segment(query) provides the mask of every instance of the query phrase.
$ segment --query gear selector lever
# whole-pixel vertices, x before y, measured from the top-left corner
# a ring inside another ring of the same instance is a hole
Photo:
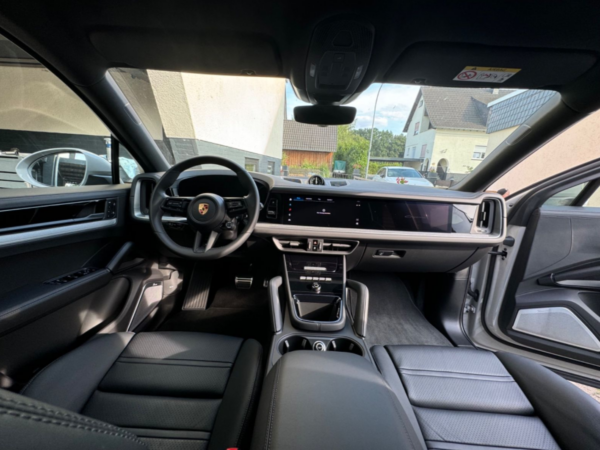
[[[315,282],[314,281],[311,287],[312,291],[317,294],[321,292],[321,285],[319,283]]]

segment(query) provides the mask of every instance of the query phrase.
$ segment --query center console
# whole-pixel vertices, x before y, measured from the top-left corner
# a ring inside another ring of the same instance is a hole
[[[369,292],[365,285],[347,278],[346,271],[356,265],[357,242],[293,236],[287,239],[273,239],[282,254],[282,275],[269,280],[269,291],[273,330],[267,374],[258,411],[252,448],[287,448],[291,450],[314,448],[342,448],[346,449],[387,448],[405,449],[426,448],[423,439],[409,425],[416,421],[410,407],[403,408],[377,370],[368,348],[366,338]]]
[[[317,352],[330,352],[355,354],[371,360],[365,340],[368,305],[368,291],[365,285],[346,279],[346,255],[320,252],[321,240],[313,239],[316,251],[296,252],[286,252],[283,256],[283,276],[272,279],[269,284],[270,303],[273,320],[274,339],[271,348],[270,368],[285,354],[302,350]],[[313,242],[308,242],[312,250]]]
[[[298,329],[312,331],[338,331],[344,328],[346,316],[345,311],[345,260],[343,256],[288,254],[284,258],[292,324]]]

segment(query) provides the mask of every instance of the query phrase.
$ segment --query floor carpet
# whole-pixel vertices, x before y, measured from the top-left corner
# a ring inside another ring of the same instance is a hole
[[[268,293],[266,289],[260,288],[245,290],[240,290],[233,287],[220,287],[213,293],[211,292],[208,308],[204,310],[180,311],[173,315],[164,322],[160,328],[161,331],[192,331],[221,334],[246,338],[253,338],[258,340],[262,343],[268,340],[271,330],[270,317],[268,307]]]
[[[352,272],[348,274],[348,278],[365,284],[369,290],[369,309],[367,329],[367,340],[370,345],[428,345],[451,346],[451,344],[445,336],[431,324],[427,320],[416,306],[411,298],[410,294],[403,282],[397,275],[360,272]]]

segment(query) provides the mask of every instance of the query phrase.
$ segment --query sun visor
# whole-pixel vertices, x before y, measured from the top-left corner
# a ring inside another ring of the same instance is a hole
[[[401,54],[386,77],[386,82],[402,84],[419,84],[431,86],[462,87],[521,88],[551,88],[556,89],[573,81],[592,67],[597,61],[597,57],[594,53],[565,50],[532,49],[441,43],[422,43],[411,46]]]
[[[159,33],[136,30],[113,30],[107,31],[96,31],[90,34],[90,39],[97,51],[115,66],[125,66],[138,68],[227,75],[281,76],[281,63],[275,44],[268,38],[251,34],[221,34],[183,33],[179,31],[172,31]]]

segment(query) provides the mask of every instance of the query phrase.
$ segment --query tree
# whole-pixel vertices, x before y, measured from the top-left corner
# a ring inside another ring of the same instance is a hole
[[[355,168],[359,169],[364,177],[367,161],[367,157],[369,145],[369,141],[352,129],[351,125],[338,126],[337,145],[337,149],[334,155],[334,160],[346,161],[346,173],[352,174]]]
[[[391,131],[374,128],[373,131],[373,141],[371,153],[372,157],[400,158],[404,156],[406,137],[404,134],[394,135]],[[371,137],[371,128],[361,128],[353,131],[357,134],[369,141]]]

